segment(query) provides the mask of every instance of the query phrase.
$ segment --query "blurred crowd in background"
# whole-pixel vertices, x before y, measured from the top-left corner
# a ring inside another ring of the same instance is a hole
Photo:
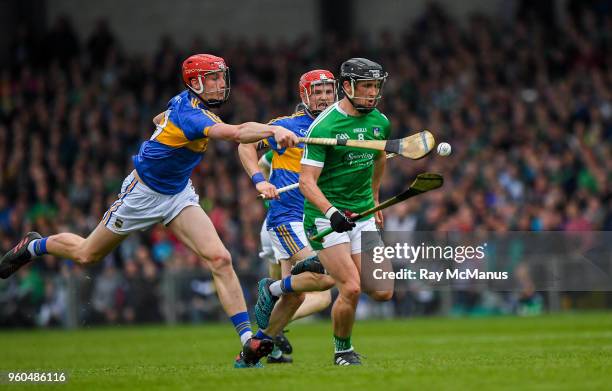
[[[319,44],[307,36],[292,42],[269,42],[252,38],[193,39],[189,44],[162,38],[156,53],[145,57],[124,52],[109,23],[101,19],[91,37],[77,37],[68,18],[60,18],[40,37],[24,26],[15,33],[10,63],[0,64],[0,252],[5,253],[26,231],[35,230],[45,235],[67,230],[85,236],[95,227],[119,191],[122,180],[132,169],[131,157],[153,132],[152,117],[164,110],[169,99],[184,89],[180,79],[180,64],[189,54],[206,52],[225,57],[231,71],[231,98],[217,113],[225,122],[264,121],[291,113],[298,102],[297,80],[302,73],[313,68],[328,68],[336,74],[342,61],[354,56],[367,57],[381,63],[390,74],[379,109],[392,120],[392,138],[399,138],[426,128],[454,147],[450,159],[433,155],[416,162],[397,158],[389,162],[383,183],[381,200],[402,190],[417,173],[427,170],[444,173],[445,188],[386,211],[386,230],[475,231],[612,230],[612,11],[575,5],[568,20],[543,19],[533,14],[518,15],[511,23],[476,15],[462,26],[434,4],[402,34],[383,32],[350,37],[325,36]],[[49,256],[0,284],[0,325],[65,325],[73,284],[77,284],[78,324],[161,321],[171,315],[178,321],[202,321],[219,319],[220,310],[209,275],[197,258],[160,225],[148,231],[133,235],[100,264],[87,268]],[[259,233],[266,212],[238,159],[235,143],[211,142],[202,163],[191,176],[202,204],[229,250],[249,302],[253,305],[255,282],[265,274],[268,266],[258,259]],[[380,310],[394,316],[435,313],[437,302],[435,293],[410,292],[396,295],[394,302]],[[465,305],[475,306],[481,294]]]

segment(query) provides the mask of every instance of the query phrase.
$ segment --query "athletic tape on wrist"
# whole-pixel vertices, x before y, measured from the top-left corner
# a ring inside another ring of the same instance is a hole
[[[251,178],[252,181],[254,185],[256,185],[261,182],[265,181],[265,178],[261,172],[256,172],[258,173],[253,174]]]
[[[339,212],[337,208],[333,206],[332,206],[326,211],[325,215],[328,220],[330,220],[332,215],[336,212]]]

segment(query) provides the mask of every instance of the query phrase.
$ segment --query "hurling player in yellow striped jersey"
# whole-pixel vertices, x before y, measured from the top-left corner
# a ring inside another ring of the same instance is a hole
[[[255,307],[256,320],[260,328],[256,336],[263,338],[275,338],[279,346],[279,334],[300,308],[300,317],[325,309],[330,304],[331,296],[327,290],[333,286],[334,282],[329,276],[307,270],[299,275],[291,275],[291,268],[298,262],[310,258],[305,264],[319,266],[318,271],[322,268],[305,236],[302,222],[304,198],[298,189],[287,191],[279,195],[278,188],[297,183],[299,176],[303,145],[287,148],[278,145],[271,137],[263,142],[273,150],[271,178],[265,180],[257,164],[257,153],[255,145],[243,144],[239,146],[239,154],[244,167],[258,191],[271,199],[266,220],[268,233],[274,253],[275,260],[281,264],[282,278],[276,280],[268,278],[261,280],[258,287],[258,301]],[[292,131],[299,137],[303,137],[318,114],[324,110],[336,100],[335,79],[331,72],[317,69],[305,73],[300,79],[298,86],[304,109],[287,116],[276,118],[268,123],[282,126]],[[274,351],[275,356],[269,357],[267,362],[283,362],[279,352]],[[303,292],[311,292],[306,296]]]
[[[208,54],[197,54],[186,59],[182,66],[182,76],[186,89],[169,101],[167,110],[155,118],[156,129],[151,138],[143,143],[138,154],[133,159],[135,169],[125,180],[117,200],[110,207],[95,230],[86,238],[70,233],[62,233],[44,237],[35,232],[30,232],[0,260],[0,277],[6,278],[36,257],[49,254],[85,265],[96,263],[123,241],[130,233],[144,229],[161,222],[170,228],[181,242],[194,251],[211,270],[221,303],[239,335],[243,348],[234,365],[238,367],[258,366],[260,358],[272,352],[273,343],[253,337],[242,289],[232,266],[230,254],[221,241],[211,221],[199,204],[199,198],[190,182],[191,171],[200,163],[210,140],[219,139],[250,143],[269,137],[284,147],[294,147],[297,142],[296,134],[281,127],[249,122],[239,125],[224,124],[210,109],[220,105],[230,97],[229,71],[223,58]]]

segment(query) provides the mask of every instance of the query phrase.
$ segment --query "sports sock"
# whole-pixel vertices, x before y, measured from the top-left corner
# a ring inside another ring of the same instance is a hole
[[[281,296],[283,293],[282,287],[281,286],[282,280],[279,280],[272,283],[269,288],[270,292],[273,296]]]
[[[281,282],[280,286],[283,293],[290,293],[294,291],[292,287],[291,282],[292,276],[290,275],[281,280]]]
[[[34,257],[36,256],[40,256],[44,255],[48,253],[47,250],[46,245],[48,238],[49,237],[45,237],[43,238],[34,240],[29,243],[27,249],[30,254]]]
[[[353,350],[353,349],[351,341],[351,336],[345,337],[345,338],[334,335],[334,339],[335,351],[337,353],[345,352]]]
[[[269,288],[270,292],[273,296],[280,296],[284,294],[293,292],[294,291],[291,284],[291,280],[292,276],[288,276],[280,280],[276,281],[271,284]]]
[[[244,345],[253,335],[250,320],[247,312],[241,312],[234,315],[230,318],[240,338],[242,345]]]
[[[259,329],[255,335],[255,338],[259,339],[263,339],[272,340],[272,339],[273,338],[266,334],[260,329],[260,331]]]

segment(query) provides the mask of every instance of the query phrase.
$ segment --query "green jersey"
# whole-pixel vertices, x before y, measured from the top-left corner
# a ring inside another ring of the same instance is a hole
[[[342,146],[329,146],[306,144],[301,163],[322,168],[317,184],[331,204],[342,211],[347,209],[358,213],[373,207],[372,178],[374,167],[374,160],[382,151],[364,149]],[[381,140],[388,139],[390,132],[390,123],[386,116],[376,109],[369,113],[358,117],[351,116],[342,111],[338,102],[331,106],[319,115],[309,128],[308,138],[326,138],[364,140]],[[324,215],[315,205],[306,200],[304,212],[307,219],[311,220]]]
[[[264,156],[266,163],[267,161],[268,166],[271,166],[274,152],[273,150],[269,150],[262,156]]]

